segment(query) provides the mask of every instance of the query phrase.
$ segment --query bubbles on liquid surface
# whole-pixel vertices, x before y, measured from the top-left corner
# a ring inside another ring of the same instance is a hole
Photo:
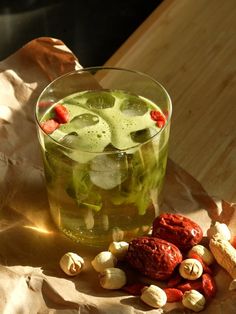
[[[73,94],[61,101],[70,113],[70,121],[62,125],[54,133],[61,139],[61,143],[68,147],[73,148],[86,152],[95,152],[97,153],[109,150],[109,147],[112,146],[111,151],[116,150],[125,150],[147,141],[152,135],[158,131],[157,126],[150,116],[150,110],[157,109],[156,105],[147,99],[137,95],[118,90],[98,90]]]

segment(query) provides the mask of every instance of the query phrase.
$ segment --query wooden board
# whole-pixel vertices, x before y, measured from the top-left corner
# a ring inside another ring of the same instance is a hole
[[[236,202],[236,4],[235,0],[165,0],[111,58],[107,61],[106,65],[129,68],[145,72],[152,76],[166,87],[172,99],[173,105],[173,114],[170,144],[170,157],[201,182],[210,195],[232,202]]]

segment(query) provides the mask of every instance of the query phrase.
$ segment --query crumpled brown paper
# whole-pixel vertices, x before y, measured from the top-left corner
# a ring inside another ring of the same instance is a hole
[[[128,313],[190,313],[179,304],[167,304],[163,309],[157,310],[150,309],[137,298],[126,294],[121,291],[106,291],[99,286],[97,273],[90,267],[90,260],[97,252],[83,247],[73,242],[57,231],[51,221],[49,213],[40,153],[34,118],[34,108],[38,95],[49,82],[60,75],[81,67],[73,54],[60,40],[49,38],[39,38],[32,41],[8,58],[0,63],[0,136],[1,140],[0,157],[0,262],[0,312],[6,314],[29,313],[33,314],[60,313],[105,313],[123,314]],[[167,168],[164,209],[169,211],[181,213],[192,218],[200,224],[206,232],[212,221],[217,220],[228,224],[232,232],[236,232],[236,206],[220,200],[212,199],[198,182],[172,161],[169,159]],[[227,290],[231,279],[225,271],[218,267],[216,277],[218,289],[217,295],[208,305],[202,313],[227,314],[235,313],[236,303],[236,292]],[[59,259],[67,251],[77,252],[85,258],[85,269],[80,275],[74,278],[67,277],[59,268]],[[140,280],[148,280],[140,277]]]

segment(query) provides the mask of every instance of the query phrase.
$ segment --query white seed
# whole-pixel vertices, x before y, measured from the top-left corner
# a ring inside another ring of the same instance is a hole
[[[104,230],[107,231],[109,228],[109,216],[104,214],[105,215],[102,215],[101,219],[101,223]]]
[[[107,268],[102,272],[101,272],[99,277],[100,279],[100,284],[104,289],[108,289],[113,290],[122,288],[126,283],[126,281],[127,281],[125,272],[121,269],[117,268]]]
[[[100,272],[104,271],[107,268],[115,267],[117,263],[117,259],[111,252],[107,251],[103,251],[96,255],[95,257],[91,262],[92,265],[95,270],[95,271]]]
[[[188,253],[188,257],[192,258],[191,257],[191,254],[194,253],[196,253],[203,261],[205,263],[208,265],[211,265],[214,261],[215,260],[213,255],[205,246],[201,245],[196,245],[192,247]]]
[[[148,305],[154,308],[160,308],[162,307],[166,304],[167,300],[167,296],[164,290],[159,287],[155,285],[150,285],[149,287],[145,287],[142,289],[141,300]]]
[[[216,234],[220,234],[223,239],[229,241],[231,238],[231,233],[227,225],[223,223],[218,222],[214,222],[216,223],[210,227],[207,231],[207,236],[209,239],[213,238]]]
[[[112,233],[112,237],[113,241],[122,241],[124,237],[125,234],[124,231],[117,227],[115,227],[114,229],[113,227]]]
[[[146,233],[150,233],[148,232],[152,231],[149,225],[144,225],[141,227],[142,231],[142,232]]]
[[[206,301],[204,296],[202,294],[195,290],[189,290],[191,291],[186,291],[183,296],[182,303],[185,307],[194,311],[195,312],[199,312],[204,309]]]
[[[87,208],[86,213],[84,216],[84,221],[87,229],[89,230],[93,229],[95,221],[94,220],[94,216],[93,211],[92,209],[88,209]]]
[[[129,245],[128,243],[124,241],[117,242],[113,241],[109,246],[108,250],[119,260],[123,260],[128,250]]]
[[[236,290],[236,279],[233,279],[230,284],[229,287],[230,292],[232,290]]]
[[[200,278],[203,272],[203,268],[201,263],[197,260],[193,258],[189,258],[182,261],[179,267],[179,272],[182,277],[186,279],[193,280]]]
[[[74,253],[70,252],[66,253],[61,257],[61,258],[59,263],[61,268],[67,275],[71,276],[75,276],[79,274],[81,272],[84,265],[84,261],[82,257]]]

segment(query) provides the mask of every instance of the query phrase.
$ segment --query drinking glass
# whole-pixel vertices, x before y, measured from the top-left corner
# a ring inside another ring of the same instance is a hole
[[[126,69],[103,67],[93,67],[75,71],[62,76],[50,83],[42,92],[37,102],[36,109],[36,119],[39,142],[41,147],[51,215],[57,227],[70,238],[80,243],[90,246],[105,247],[112,241],[128,241],[137,236],[147,234],[150,230],[154,218],[158,215],[162,199],[162,189],[165,175],[168,151],[168,144],[172,106],[170,98],[164,87],[154,79],[145,74]],[[64,104],[68,102],[68,107],[73,105],[73,121],[77,121],[75,125],[79,129],[62,136],[47,133],[42,126],[42,121],[50,115],[55,104]],[[105,132],[100,126],[101,135],[97,133],[98,128],[97,124],[98,120],[102,122],[108,133],[106,145],[101,139]],[[149,128],[142,128],[143,118],[149,117],[153,127]],[[77,106],[82,106],[83,114],[79,110],[77,117],[75,113]],[[136,129],[128,126],[127,121],[135,125]],[[159,122],[160,111],[162,118]],[[77,99],[82,99],[80,104]]]

